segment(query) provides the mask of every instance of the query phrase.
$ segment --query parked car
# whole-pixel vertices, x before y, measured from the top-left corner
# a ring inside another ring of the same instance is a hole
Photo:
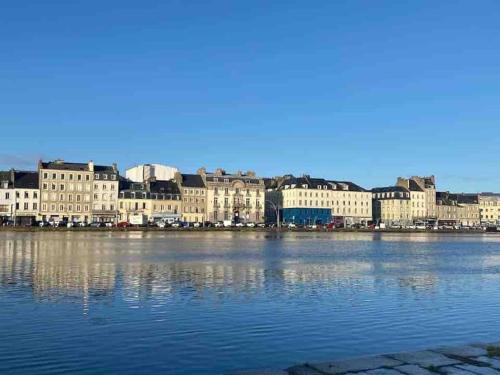
[[[232,221],[230,220],[224,220],[223,222],[223,226],[226,227],[232,227],[234,225]]]
[[[219,221],[215,223],[214,226],[214,227],[219,228],[220,228],[224,227],[224,223],[221,221]]]
[[[84,221],[83,222],[79,222],[78,225],[78,226],[83,227],[87,227],[88,225],[88,223]]]
[[[171,224],[172,228],[182,228],[182,223],[178,221],[175,222]]]
[[[259,223],[256,225],[260,228],[265,228],[266,226],[266,224],[264,223]]]
[[[288,226],[289,229],[297,228],[297,225],[294,223],[289,223]]]
[[[94,222],[89,225],[94,228],[98,228],[105,227],[105,224],[101,222]]]
[[[214,225],[209,221],[205,221],[204,223],[204,227],[211,227]]]
[[[126,228],[130,227],[130,223],[126,222],[128,221],[122,221],[124,222],[119,222],[117,225],[118,228]]]
[[[246,226],[252,228],[253,228],[257,225],[256,224],[252,222],[248,222],[247,224],[246,222]]]
[[[240,228],[245,226],[245,224],[241,222],[239,222],[235,224],[235,226]]]
[[[66,227],[68,228],[72,228],[74,225],[74,223],[72,222],[67,222]]]
[[[164,221],[160,221],[156,223],[156,226],[161,229],[163,229],[167,227],[167,225]]]
[[[193,225],[194,228],[199,228],[203,225],[199,222],[195,222]]]

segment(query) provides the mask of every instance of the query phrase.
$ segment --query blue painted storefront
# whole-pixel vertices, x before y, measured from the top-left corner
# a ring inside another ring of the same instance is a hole
[[[306,224],[326,224],[331,222],[331,210],[322,208],[286,208],[282,210],[282,218],[283,222],[287,223]]]

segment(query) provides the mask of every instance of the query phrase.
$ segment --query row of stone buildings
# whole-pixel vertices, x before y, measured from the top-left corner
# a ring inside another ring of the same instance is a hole
[[[0,172],[0,221],[11,220],[19,224],[27,224],[36,220],[53,221],[66,220],[76,222],[112,222],[129,221],[132,216],[143,215],[150,221],[161,220],[196,222],[227,220],[249,222],[264,222],[265,189],[264,179],[257,177],[253,171],[230,174],[219,168],[213,173],[202,168],[195,174],[183,174],[174,168],[158,165],[143,165],[129,169],[124,177],[120,176],[116,165],[96,165],[91,161],[87,163],[69,163],[62,160],[49,162],[39,162],[37,171],[23,172],[13,170]]]
[[[65,220],[77,222],[111,222],[130,221],[132,216],[142,215],[150,221],[162,220],[196,222],[230,220],[236,222],[276,222],[277,214],[283,223],[307,224],[336,222],[348,225],[375,222],[406,225],[417,222],[440,222],[446,224],[472,226],[483,224],[500,224],[500,194],[487,193],[475,194],[457,194],[437,191],[435,177],[422,177],[398,178],[395,185],[368,190],[352,182],[316,178],[306,175],[299,177],[288,175],[271,178],[258,177],[253,171],[229,173],[220,168],[211,173],[201,168],[194,174],[184,174],[174,168],[156,164],[141,165],[127,170],[125,176],[121,176],[116,165],[96,165],[91,161],[87,163],[69,163],[62,160],[39,162],[37,171],[11,171],[0,172],[0,221],[12,220],[20,224],[27,224],[35,220]]]

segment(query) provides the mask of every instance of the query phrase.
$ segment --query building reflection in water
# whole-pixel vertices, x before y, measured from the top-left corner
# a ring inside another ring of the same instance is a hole
[[[222,299],[229,294],[245,297],[266,293],[281,295],[314,292],[314,288],[334,293],[347,290],[355,292],[361,288],[377,290],[391,283],[404,290],[431,293],[440,280],[439,275],[446,260],[439,253],[439,243],[428,236],[383,236],[376,234],[305,234],[275,235],[267,233],[147,233],[141,232],[119,233],[5,233],[0,233],[0,294],[18,291],[32,294],[34,299],[41,302],[66,302],[81,303],[85,310],[91,302],[118,300],[137,308],[143,301],[167,303],[172,300],[204,298]],[[457,262],[470,270],[487,266],[496,267],[500,262],[497,254],[487,254]],[[473,248],[475,244],[472,240],[465,244],[457,240],[454,246],[469,246]]]

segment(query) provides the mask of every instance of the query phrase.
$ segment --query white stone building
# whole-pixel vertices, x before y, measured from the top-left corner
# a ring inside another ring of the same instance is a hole
[[[175,175],[178,171],[177,168],[164,165],[160,164],[143,164],[127,169],[126,172],[126,178],[133,182],[137,182],[141,183],[145,181],[148,181],[152,178],[165,181],[169,180],[174,179]]]

